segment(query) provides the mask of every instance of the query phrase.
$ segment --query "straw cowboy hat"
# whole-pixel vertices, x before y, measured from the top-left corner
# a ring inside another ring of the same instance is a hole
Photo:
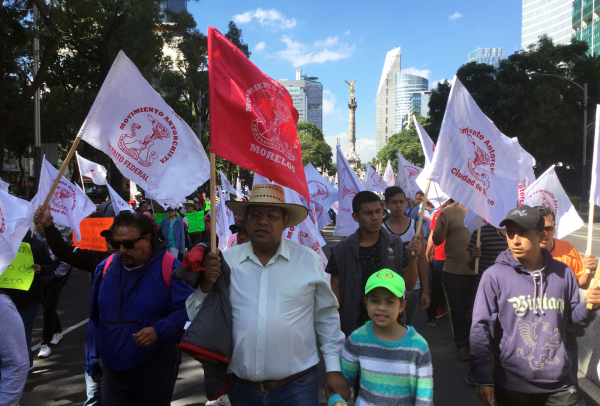
[[[267,205],[279,207],[285,209],[289,218],[288,228],[294,226],[305,220],[309,210],[303,206],[297,204],[285,203],[284,191],[282,187],[278,185],[268,184],[258,184],[253,186],[251,196],[248,202],[240,201],[226,201],[225,204],[236,216],[244,218],[247,208],[251,205]]]

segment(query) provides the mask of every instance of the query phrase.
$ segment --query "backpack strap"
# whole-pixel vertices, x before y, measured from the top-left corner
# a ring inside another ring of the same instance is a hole
[[[163,279],[168,289],[170,289],[171,279],[171,274],[173,270],[173,265],[175,258],[175,256],[174,256],[168,252],[166,252],[163,257],[162,266],[162,271]]]
[[[109,267],[112,263],[115,254],[112,254],[107,258],[105,263],[104,266],[102,274],[102,277],[103,279]]]

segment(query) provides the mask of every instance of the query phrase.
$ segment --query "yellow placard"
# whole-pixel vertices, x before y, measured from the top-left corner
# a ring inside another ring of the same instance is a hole
[[[32,266],[34,262],[30,244],[25,243],[21,243],[16,257],[2,274],[0,274],[0,288],[9,289],[29,290],[34,278],[34,270]]]

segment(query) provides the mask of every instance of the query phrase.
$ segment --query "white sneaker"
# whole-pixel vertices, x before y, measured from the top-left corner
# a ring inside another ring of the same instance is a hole
[[[38,354],[38,357],[41,358],[46,358],[51,355],[51,350],[49,346],[47,345],[42,345]]]
[[[227,393],[216,400],[212,401],[208,401],[205,405],[206,406],[231,406],[231,404],[228,398]]]
[[[63,337],[63,333],[61,332],[54,334],[52,340],[51,339],[51,344],[55,345],[59,343],[59,342]]]

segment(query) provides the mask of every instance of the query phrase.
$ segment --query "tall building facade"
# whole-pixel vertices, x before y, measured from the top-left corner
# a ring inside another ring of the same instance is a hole
[[[572,19],[572,38],[585,41],[589,47],[587,54],[592,56],[597,55],[600,50],[600,0],[573,0]]]
[[[396,73],[396,87],[395,91],[396,97],[396,112],[394,126],[394,132],[400,132],[410,118],[411,106],[413,103],[413,99],[421,101],[421,92],[428,91],[428,79],[415,75],[403,73]]]
[[[555,44],[566,44],[570,42],[572,34],[572,18],[573,0],[523,0],[522,15],[522,49],[526,49],[531,44],[537,42],[539,36],[546,34],[551,38]]]
[[[401,69],[401,48],[397,47],[387,53],[384,64],[377,93],[376,104],[376,153],[387,143],[388,138],[394,134],[396,115],[396,79]]]
[[[296,72],[296,80],[289,80],[283,79],[278,81],[288,90],[292,98],[294,107],[299,112],[299,122],[311,122],[321,130],[323,118],[322,114],[323,96],[323,87],[321,83],[317,81],[318,77],[310,77],[306,75],[303,76],[300,68]]]
[[[495,66],[497,67],[503,58],[503,48],[479,48],[468,54],[467,59],[467,63],[472,62],[483,63]]]
[[[417,113],[422,116],[428,117],[429,113],[429,109],[428,104],[430,99],[431,91],[422,91],[420,92],[411,94],[411,99],[408,117],[408,122],[411,123],[411,116]]]
[[[170,10],[174,13],[178,13],[184,10],[187,10],[187,4],[188,0],[166,0],[161,3],[160,7],[162,10],[166,10],[166,9]],[[163,21],[167,22],[171,21],[169,17],[165,15]]]

